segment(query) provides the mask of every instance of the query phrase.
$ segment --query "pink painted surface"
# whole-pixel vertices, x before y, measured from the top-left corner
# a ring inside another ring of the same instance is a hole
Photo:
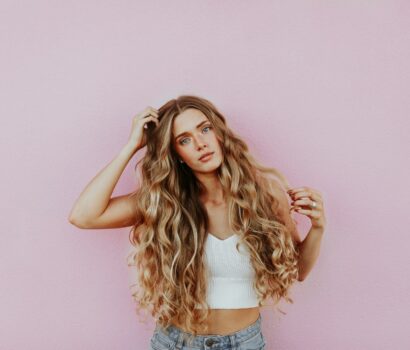
[[[281,303],[286,316],[262,309],[263,329],[270,350],[409,349],[410,302],[409,170],[410,4],[406,1],[257,1],[169,1],[84,1],[79,2],[25,1],[4,1],[0,15],[1,43],[1,137],[2,181],[0,262],[0,349],[12,350],[147,349],[155,325],[149,318],[146,325],[138,323],[130,293],[132,274],[125,261],[129,249],[128,230],[79,230],[66,221],[72,205],[86,183],[114,157],[128,138],[132,116],[150,104],[155,107],[180,94],[193,93],[211,99],[225,115],[230,126],[247,141],[257,158],[284,171],[294,187],[307,186],[318,189],[324,196],[328,224],[316,266],[306,280],[292,289],[293,305]],[[130,193],[134,185],[133,167],[139,155],[130,162],[113,194]],[[307,219],[297,214],[303,239],[309,228]]]

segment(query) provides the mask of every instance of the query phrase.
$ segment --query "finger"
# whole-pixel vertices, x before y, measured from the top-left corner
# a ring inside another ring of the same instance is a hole
[[[154,117],[158,118],[158,116],[156,116],[151,112],[147,112],[147,113],[143,115],[141,119],[143,119],[151,116]]]
[[[292,194],[290,195],[293,200],[295,200],[305,198],[311,199],[318,203],[322,203],[322,198],[314,193],[302,192],[297,192],[299,193]]]
[[[159,117],[158,113],[154,111],[151,111],[147,114],[150,115],[151,115],[157,118],[159,118]]]
[[[306,215],[311,218],[313,219],[317,219],[320,218],[320,214],[317,210],[309,209],[304,209],[298,208],[300,209],[295,209],[296,212],[300,214]]]
[[[149,106],[147,106],[143,111],[141,114],[140,119],[142,119],[150,115],[152,115],[158,118],[158,113],[153,107]]]
[[[318,194],[316,195],[320,195],[320,192],[315,189],[311,188],[312,187],[302,186],[304,187],[294,188],[293,188],[287,191],[289,193],[296,193],[301,191],[306,192],[312,192]]]
[[[143,128],[146,129],[148,128],[148,125],[147,124],[151,121],[155,123],[157,127],[159,123],[159,121],[153,116],[147,116],[147,117],[143,119],[143,124],[144,122]]]
[[[152,106],[147,106],[144,110],[144,112],[148,112],[146,113],[151,112],[156,112],[156,108],[155,110]]]
[[[304,206],[313,207],[313,202],[317,203],[316,204],[315,208],[317,209],[321,208],[321,206],[317,201],[313,201],[313,200],[306,198],[302,198],[304,199],[299,199],[293,202],[292,205],[295,206]]]
[[[157,117],[158,117],[159,114],[157,110],[154,108],[150,106],[147,112]]]
[[[295,210],[296,211],[298,209],[308,210],[319,209],[316,207],[314,208],[310,205],[302,204],[304,205],[298,204],[300,205],[293,205],[291,206],[291,210]]]
[[[311,198],[315,200],[316,201],[321,201],[321,198],[315,193],[303,191],[300,192],[292,193],[290,195],[293,199],[306,198]]]
[[[141,119],[145,119],[146,118],[151,117],[155,118],[156,122],[159,118],[158,119],[158,115],[154,115],[154,114],[150,112],[148,113],[141,118]]]
[[[153,113],[152,113],[146,109],[142,112],[134,116],[133,120],[136,121],[143,120],[147,117],[151,115],[153,115]]]

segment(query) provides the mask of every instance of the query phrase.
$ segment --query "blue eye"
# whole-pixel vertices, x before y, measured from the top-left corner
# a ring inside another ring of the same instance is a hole
[[[183,139],[179,142],[182,146],[183,145],[187,143],[183,142],[189,138],[185,138]],[[207,126],[203,128],[202,131],[206,129],[210,129],[213,127],[209,126]]]

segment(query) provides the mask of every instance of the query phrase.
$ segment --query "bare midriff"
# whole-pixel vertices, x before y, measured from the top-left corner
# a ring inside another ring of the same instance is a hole
[[[208,331],[204,333],[200,332],[199,331],[198,335],[225,335],[233,333],[248,327],[252,324],[258,319],[260,311],[258,307],[251,307],[253,308],[233,309],[211,309],[209,317],[206,323],[208,324]],[[181,329],[186,332],[188,332],[175,318],[170,322],[175,326]]]

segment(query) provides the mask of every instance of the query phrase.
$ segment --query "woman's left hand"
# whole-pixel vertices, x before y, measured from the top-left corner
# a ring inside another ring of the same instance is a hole
[[[290,210],[294,210],[298,213],[308,216],[310,219],[313,227],[321,228],[324,229],[326,225],[326,219],[324,214],[324,210],[322,196],[319,191],[305,186],[305,187],[294,188],[287,191],[290,196],[292,200],[292,205]]]

